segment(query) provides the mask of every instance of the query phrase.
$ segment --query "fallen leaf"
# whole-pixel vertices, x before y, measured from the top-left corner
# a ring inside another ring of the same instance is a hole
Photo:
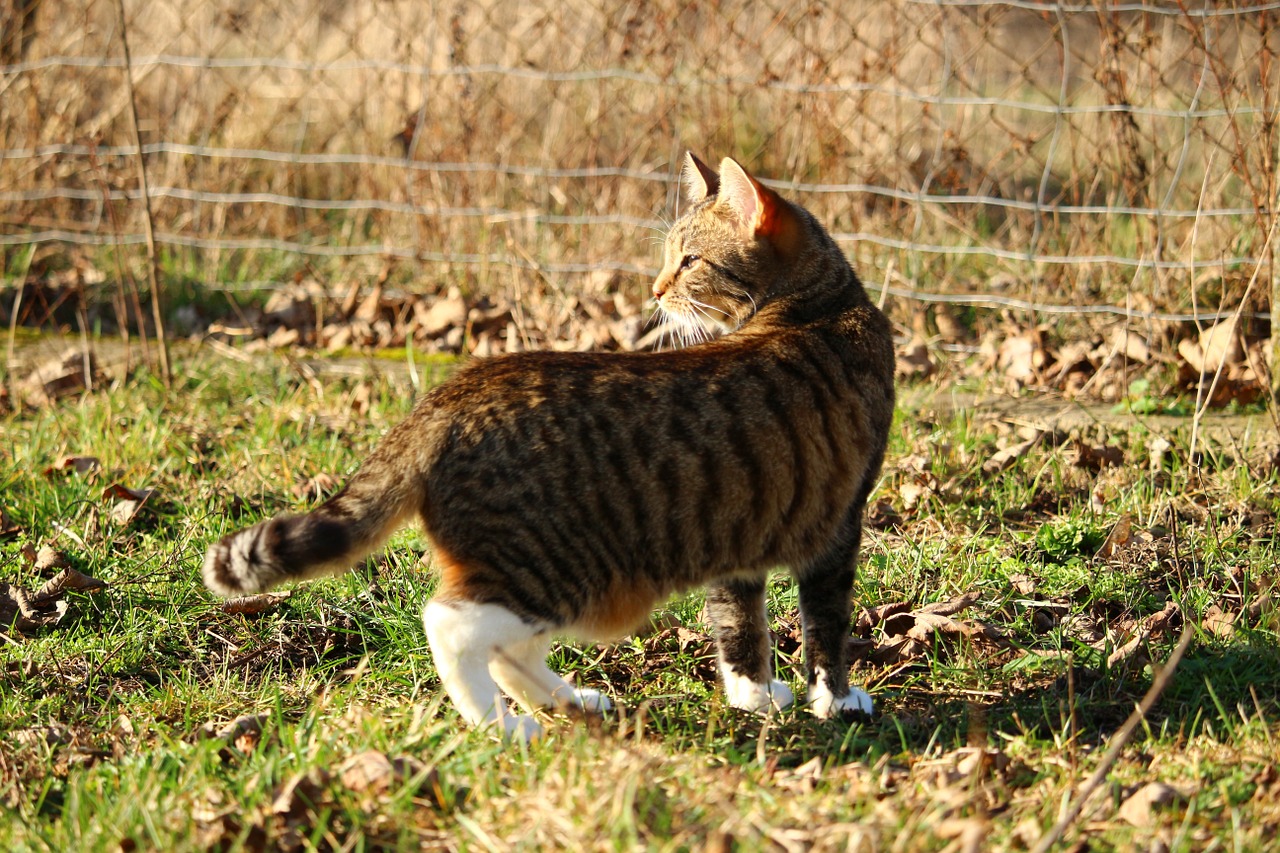
[[[1005,448],[992,455],[982,466],[984,473],[991,474],[998,473],[1008,468],[1024,456],[1034,447],[1038,444],[1043,433],[1032,438]]]
[[[1031,576],[1024,574],[1012,574],[1008,579],[1012,587],[1019,593],[1025,596],[1029,596],[1035,593],[1037,585],[1036,580]]]
[[[145,489],[137,490],[126,487],[119,483],[114,483],[105,489],[102,496],[104,500],[115,498],[116,502],[112,507],[110,514],[111,520],[118,525],[124,525],[130,522],[136,516],[143,506],[155,493],[156,489]]]
[[[1123,515],[1117,521],[1096,553],[1097,557],[1101,559],[1109,559],[1132,541],[1132,518],[1128,515]]]
[[[1039,327],[1007,336],[1000,344],[997,353],[996,366],[1001,370],[1011,386],[1018,388],[1036,383],[1039,379],[1041,369],[1047,364],[1049,357],[1045,347],[1045,329]]]
[[[342,785],[354,792],[379,794],[416,780],[415,792],[423,792],[438,805],[441,800],[438,772],[414,758],[407,756],[390,757],[376,750],[369,750],[349,757],[338,767],[337,775]]]
[[[302,482],[294,485],[290,492],[299,499],[318,500],[325,498],[337,490],[340,484],[340,480],[332,474],[322,472]]]
[[[1131,361],[1144,364],[1148,363],[1151,357],[1150,348],[1146,339],[1137,333],[1122,327],[1117,327],[1112,331],[1110,343],[1113,350]]]
[[[882,666],[901,664],[924,656],[933,648],[931,643],[904,636],[892,641],[876,645],[865,658],[870,662]]]
[[[1186,796],[1177,789],[1163,782],[1152,782],[1144,785],[1126,799],[1120,806],[1117,813],[1119,817],[1135,827],[1147,827],[1154,823],[1157,810],[1164,809],[1187,800]]]
[[[936,368],[925,341],[919,337],[914,337],[904,345],[897,350],[895,372],[898,377],[903,379],[916,378],[927,378],[935,372]]]
[[[1124,461],[1123,451],[1119,448],[1108,445],[1089,445],[1077,439],[1074,443],[1075,456],[1074,465],[1085,470],[1096,471],[1106,467],[1120,467]]]
[[[85,390],[92,386],[98,374],[95,354],[91,351],[73,348],[65,351],[60,355],[37,366],[28,376],[18,383],[18,393],[29,405],[38,406],[46,405],[61,397]]]
[[[1205,610],[1202,622],[1202,626],[1209,632],[1220,637],[1228,637],[1234,634],[1238,614],[1224,611],[1216,604],[1212,604]]]
[[[221,726],[212,722],[205,723],[198,732],[200,740],[219,740],[243,754],[253,751],[262,741],[267,724],[272,718],[267,714],[247,714],[240,716]],[[224,753],[224,757],[232,754]]]
[[[287,820],[305,818],[308,812],[317,811],[328,799],[329,773],[322,768],[314,767],[298,773],[276,789],[272,798],[271,809],[272,813]]]
[[[100,580],[84,574],[77,570],[68,566],[64,568],[54,577],[48,581],[33,595],[29,597],[28,601],[31,606],[39,608],[49,605],[69,590],[88,592],[95,592],[106,588],[107,584]],[[64,556],[59,555],[63,561]]]
[[[220,604],[219,609],[226,614],[253,615],[272,610],[291,595],[291,591],[286,590],[281,592],[270,592],[225,599]]]
[[[904,519],[888,500],[880,499],[868,506],[865,515],[866,524],[872,528],[878,530],[901,529],[904,523]]]
[[[868,632],[873,628],[880,626],[890,618],[898,614],[907,612],[911,609],[909,602],[893,602],[862,609],[859,614],[855,626]]]
[[[72,456],[63,457],[53,464],[44,469],[43,473],[47,478],[59,473],[74,473],[82,475],[94,474],[101,470],[101,464],[99,458],[91,456]]]
[[[975,589],[947,601],[929,603],[920,608],[918,612],[928,614],[935,614],[949,616],[963,611],[976,602],[980,597],[980,592]]]
[[[900,486],[898,492],[904,509],[909,512],[913,511],[922,500],[932,495],[936,494],[938,485],[936,479],[926,475],[904,481]]]
[[[455,287],[450,288],[445,296],[437,299],[428,307],[422,300],[414,303],[414,313],[415,339],[431,339],[440,337],[454,328],[463,329],[468,319],[468,308],[459,288]]]
[[[1232,317],[1218,323],[1202,332],[1196,340],[1184,339],[1178,343],[1178,352],[1193,369],[1202,375],[1216,373],[1221,366],[1241,363],[1245,357],[1240,338],[1237,317]]]
[[[42,573],[54,568],[60,569],[70,566],[70,560],[64,552],[46,544],[41,547],[38,552],[33,553],[28,549],[23,552],[32,568],[37,572]]]
[[[1150,639],[1161,636],[1169,630],[1174,617],[1179,614],[1178,604],[1170,600],[1161,611],[1147,618],[1129,641],[1113,651],[1107,660],[1107,666],[1112,669],[1119,668],[1136,669],[1149,661],[1146,646]]]

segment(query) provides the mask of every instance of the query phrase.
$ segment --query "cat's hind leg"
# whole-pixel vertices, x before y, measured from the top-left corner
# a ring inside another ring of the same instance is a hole
[[[608,711],[613,706],[608,698],[598,691],[584,688],[575,688],[551,669],[546,661],[550,643],[549,635],[544,633],[520,645],[496,652],[492,661],[491,670],[500,687],[528,710],[574,706],[590,711]]]
[[[444,688],[465,720],[473,725],[496,725],[509,737],[521,740],[531,740],[541,734],[541,726],[530,716],[512,714],[491,671],[497,661],[513,654],[518,655],[542,632],[503,606],[455,599],[444,601],[433,599],[424,608],[423,621],[436,668]]]
[[[762,714],[774,709],[784,709],[793,703],[793,694],[784,682],[773,678],[771,659],[772,651],[769,636],[765,603],[765,577],[742,578],[723,581],[709,586],[707,592],[707,608],[712,622],[718,653],[719,665],[729,703],[733,707]]]

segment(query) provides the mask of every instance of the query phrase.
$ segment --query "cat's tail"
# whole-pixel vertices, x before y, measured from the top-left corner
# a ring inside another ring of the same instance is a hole
[[[396,476],[384,465],[372,464],[372,458],[338,493],[307,515],[280,515],[224,537],[208,549],[202,572],[205,586],[222,597],[260,592],[284,582],[340,573],[383,544],[412,515],[422,507],[417,477]]]

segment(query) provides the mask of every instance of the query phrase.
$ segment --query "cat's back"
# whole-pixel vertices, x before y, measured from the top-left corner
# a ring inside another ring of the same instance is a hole
[[[727,571],[779,564],[809,554],[828,540],[883,450],[881,439],[892,411],[892,350],[884,317],[869,304],[807,326],[743,331],[712,343],[667,353],[605,354],[530,352],[476,362],[431,395],[424,405],[448,421],[446,442],[427,478],[428,503],[443,511],[426,513],[433,538],[466,551],[485,541],[505,541],[515,558],[553,571],[567,563],[630,573],[650,572],[690,584]]]

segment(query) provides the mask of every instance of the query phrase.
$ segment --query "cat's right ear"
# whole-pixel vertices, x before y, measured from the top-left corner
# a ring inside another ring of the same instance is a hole
[[[697,204],[709,196],[713,196],[717,194],[719,187],[719,175],[700,160],[691,152],[687,152],[682,170],[682,183],[684,184],[688,201],[693,204]]]

